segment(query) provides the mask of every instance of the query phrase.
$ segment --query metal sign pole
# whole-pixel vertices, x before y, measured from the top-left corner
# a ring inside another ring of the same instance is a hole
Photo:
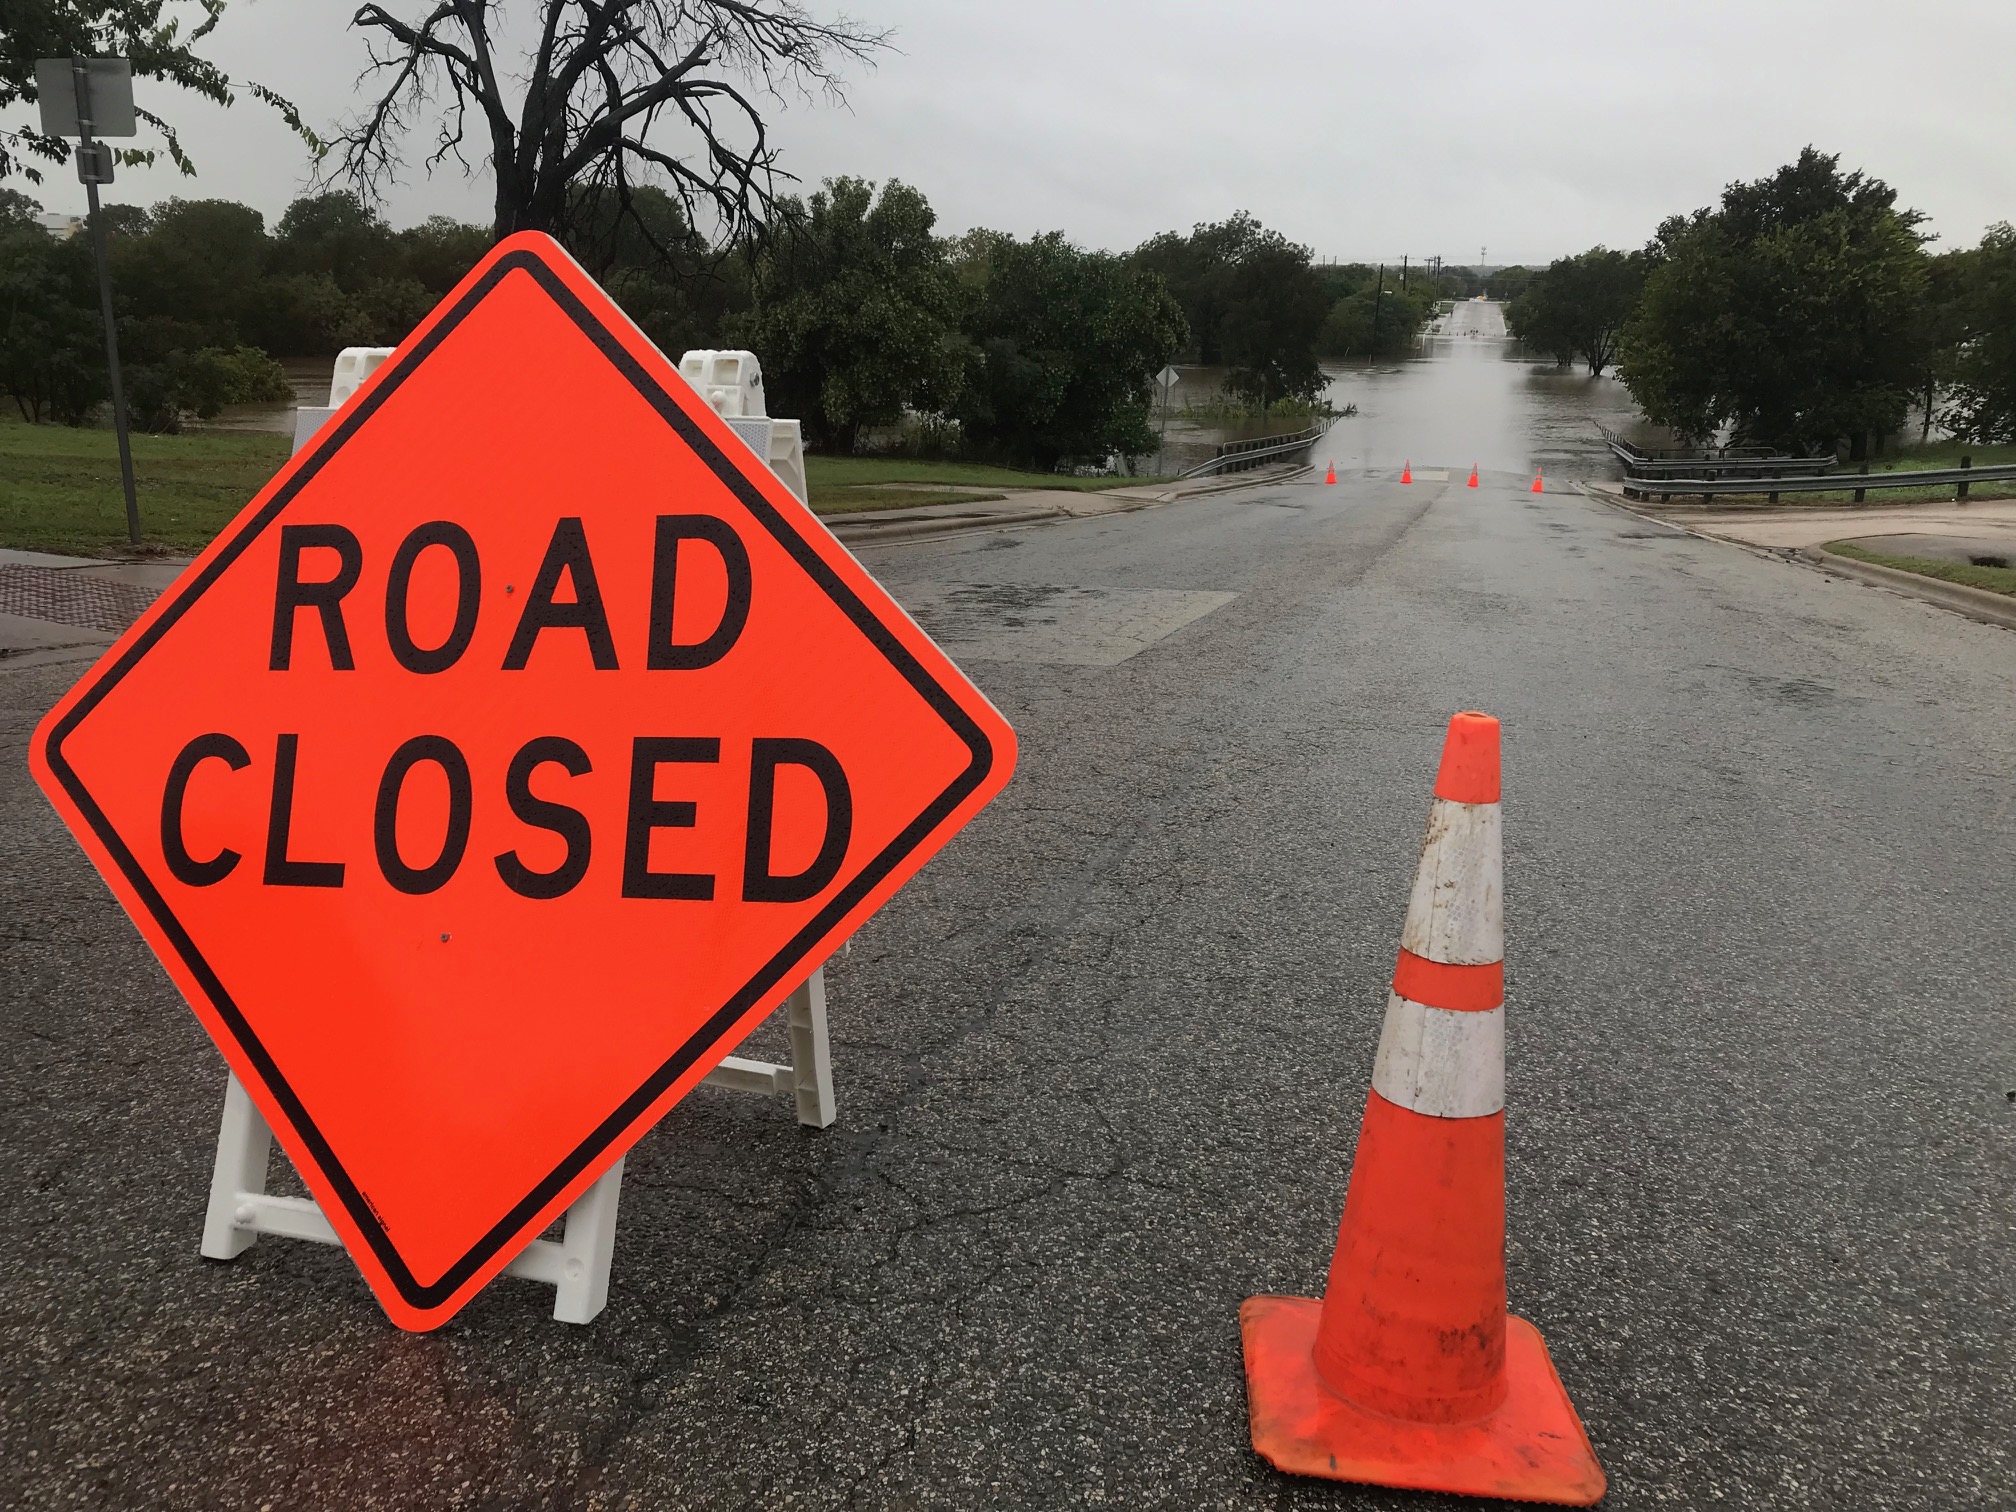
[[[101,215],[98,188],[109,162],[109,151],[94,142],[90,82],[84,59],[72,58],[72,69],[79,121],[78,171],[87,191],[90,230],[96,262],[109,373],[111,395],[130,544],[141,545],[139,517],[109,269],[107,242]]]

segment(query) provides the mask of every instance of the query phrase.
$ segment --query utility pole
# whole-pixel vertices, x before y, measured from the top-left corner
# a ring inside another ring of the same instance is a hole
[[[1379,264],[1378,268],[1375,289],[1375,305],[1369,356],[1376,361],[1380,321],[1380,310],[1383,297],[1383,284],[1384,264]]]

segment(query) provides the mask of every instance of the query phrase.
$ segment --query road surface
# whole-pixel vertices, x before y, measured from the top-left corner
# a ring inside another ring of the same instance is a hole
[[[396,1334],[340,1253],[269,1239],[231,1266],[195,1256],[223,1075],[218,1059],[24,773],[27,732],[79,665],[0,671],[0,1151],[9,1211],[0,1231],[0,1506],[54,1508],[1369,1508],[1457,1505],[1279,1478],[1248,1450],[1236,1310],[1247,1294],[1321,1288],[1446,715],[1479,706],[1506,723],[1511,1301],[1541,1327],[1610,1474],[1612,1509],[2015,1506],[2016,1047],[2008,991],[2016,885],[2016,637],[1878,590],[1659,527],[1505,472],[1465,490],[1463,457],[1414,457],[1450,478],[1401,487],[1389,471],[1218,496],[1136,514],[878,550],[870,564],[972,670],[1020,730],[1023,766],[1009,791],[837,959],[830,973],[841,1123],[805,1135],[781,1105],[703,1088],[631,1156],[609,1310],[589,1329],[552,1324],[546,1289],[502,1280],[437,1335]]]

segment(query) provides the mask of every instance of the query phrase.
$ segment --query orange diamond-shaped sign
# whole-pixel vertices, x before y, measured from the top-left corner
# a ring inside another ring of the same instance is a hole
[[[554,242],[525,234],[498,246],[44,720],[32,747],[34,771],[259,1106],[395,1322],[417,1329],[439,1325],[561,1212],[1007,782],[1015,738],[998,713]]]

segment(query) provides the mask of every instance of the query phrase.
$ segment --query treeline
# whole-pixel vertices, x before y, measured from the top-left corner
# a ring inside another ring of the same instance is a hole
[[[395,345],[478,258],[491,240],[485,231],[440,218],[396,233],[347,195],[328,195],[296,201],[270,234],[257,210],[223,200],[169,200],[152,210],[113,205],[104,209],[125,382],[135,425],[172,432],[186,415],[212,416],[226,404],[287,399],[291,391],[274,356],[332,355],[346,345]],[[83,424],[97,414],[108,394],[96,279],[88,236],[55,239],[39,226],[37,204],[15,191],[0,190],[0,385],[28,420]]]
[[[1565,365],[1579,358],[1596,374],[1614,363],[1646,416],[1696,443],[1756,444],[1859,459],[1916,415],[1922,439],[1936,424],[1963,441],[2016,443],[2016,228],[1998,223],[1975,247],[1932,252],[1918,212],[1898,208],[1893,188],[1811,148],[1769,178],[1728,186],[1717,205],[1666,221],[1647,247],[1631,254],[1595,248],[1536,273],[1506,311],[1514,336]]]
[[[841,178],[786,206],[761,242],[720,253],[698,245],[671,198],[648,188],[634,195],[638,217],[584,230],[573,249],[664,351],[739,345],[759,353],[776,410],[804,419],[812,445],[841,453],[900,434],[907,449],[1044,467],[1153,451],[1154,374],[1173,360],[1224,366],[1231,391],[1255,409],[1313,402],[1328,386],[1320,361],[1405,353],[1440,300],[1470,292],[1468,274],[1315,265],[1309,251],[1246,216],[1155,237],[1128,254],[1083,250],[1057,232],[1023,239],[990,230],[941,238],[928,200],[911,186]],[[222,200],[170,200],[150,210],[116,206],[104,210],[128,384],[137,424],[163,431],[232,403],[286,398],[278,357],[330,356],[346,345],[395,345],[489,247],[488,230],[441,218],[396,231],[350,193],[297,199],[271,229],[252,208]],[[106,389],[88,238],[49,238],[25,197],[0,190],[0,383],[27,419],[83,424],[101,411]]]

